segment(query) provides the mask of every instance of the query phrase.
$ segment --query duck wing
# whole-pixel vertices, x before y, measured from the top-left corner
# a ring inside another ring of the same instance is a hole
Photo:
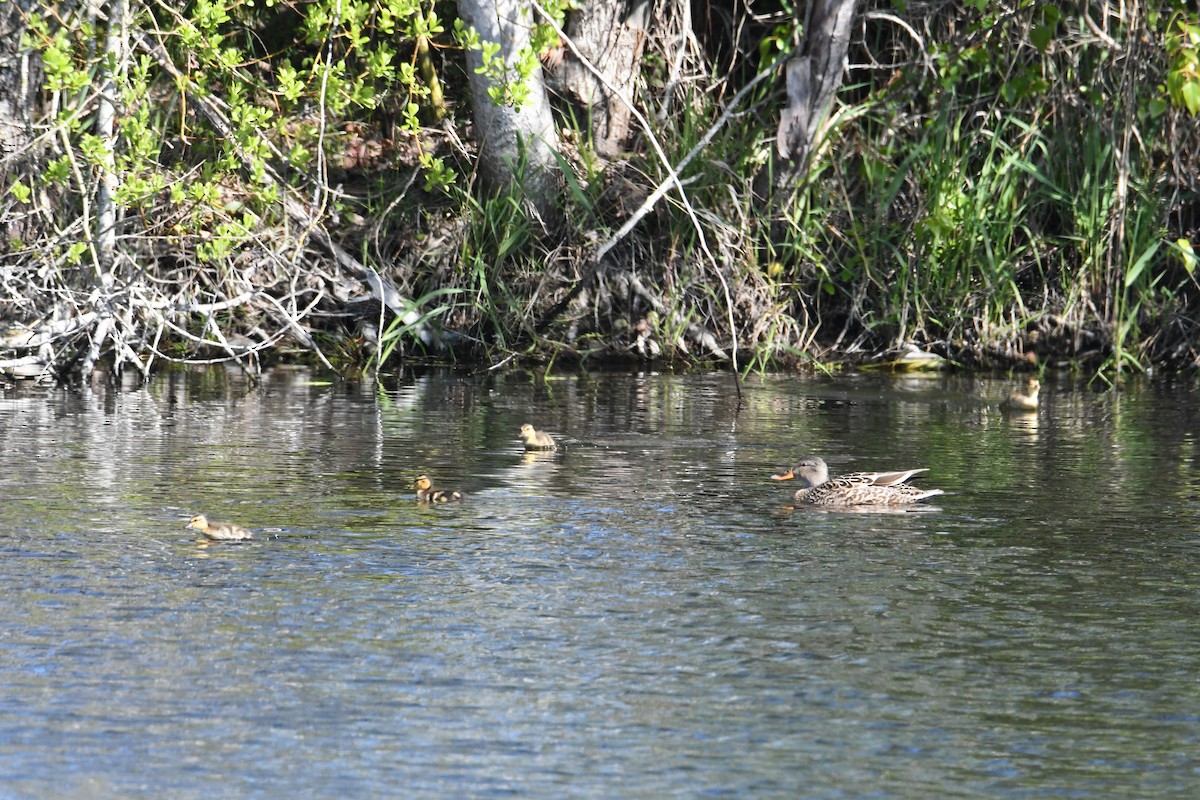
[[[798,502],[810,505],[843,507],[862,506],[901,506],[914,504],[928,498],[944,494],[943,489],[923,489],[906,484],[890,485],[878,485],[861,478],[856,482],[853,475],[837,478],[810,489],[802,489],[796,493],[795,497]]]
[[[914,475],[928,471],[927,467],[907,470],[886,472],[857,472],[841,476],[832,480],[844,480],[856,485],[892,486],[904,483]]]

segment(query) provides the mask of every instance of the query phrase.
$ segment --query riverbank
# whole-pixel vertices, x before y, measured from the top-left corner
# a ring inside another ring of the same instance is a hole
[[[27,22],[22,59],[40,52],[41,90],[30,94],[28,139],[4,158],[5,203],[0,210],[0,373],[69,381],[105,367],[148,374],[162,365],[309,359],[327,369],[352,371],[399,362],[736,364],[740,372],[882,361],[914,345],[971,370],[1035,369],[1049,363],[1100,375],[1200,367],[1200,103],[1200,79],[1187,70],[1200,32],[1195,14],[1128,11],[1097,40],[1089,7],[1029,8],[998,18],[972,4],[937,15],[867,8],[849,55],[848,77],[798,178],[782,185],[777,122],[788,108],[786,72],[802,39],[802,24],[788,15],[740,20],[735,38],[722,20],[670,16],[645,22],[645,49],[631,66],[642,80],[621,147],[601,147],[587,116],[560,96],[555,110],[557,181],[549,197],[526,193],[520,176],[499,190],[484,186],[462,54],[476,45],[442,28],[404,41],[421,74],[390,72],[399,56],[376,40],[363,52],[347,26],[334,28],[324,45],[345,56],[341,73],[325,64],[304,20],[313,7],[230,9],[225,19],[140,18],[126,44],[137,65],[108,76],[120,89],[121,112],[105,139],[79,125],[102,105],[86,88],[106,61],[87,41],[85,21],[53,14]],[[553,53],[569,61],[567,40],[555,33],[541,54],[546,87],[561,85]],[[364,26],[385,25],[385,11],[374,8]],[[194,26],[208,26],[192,48],[184,41]],[[1096,76],[1082,91],[1075,75]]]

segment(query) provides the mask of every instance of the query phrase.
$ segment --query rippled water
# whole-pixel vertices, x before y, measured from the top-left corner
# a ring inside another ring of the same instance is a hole
[[[149,387],[68,392],[23,388],[0,394],[0,795],[7,797],[433,797],[1180,798],[1200,795],[1200,410],[1194,381],[1137,385],[1112,394],[1049,379],[1038,415],[1003,416],[995,406],[1012,385],[1004,379],[768,376],[746,382],[741,409],[729,375],[598,374],[550,378],[437,372],[399,377],[391,386],[321,382],[305,371],[278,370],[257,388],[226,372],[164,376]],[[947,490],[931,513],[851,514],[789,509],[790,488],[767,477],[805,452],[821,455],[837,470],[931,467],[919,482]],[[200,546],[183,524],[200,511],[256,529],[251,544]],[[406,487],[419,472],[468,493],[464,504],[419,508]],[[516,432],[526,420],[553,431],[566,446],[557,454],[524,456]]]

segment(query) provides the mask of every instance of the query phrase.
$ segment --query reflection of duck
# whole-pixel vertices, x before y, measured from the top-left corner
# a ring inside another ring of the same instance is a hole
[[[533,426],[529,424],[523,424],[520,429],[520,434],[526,450],[553,450],[558,447],[552,437],[547,432],[535,430]]]
[[[227,522],[211,522],[203,515],[197,515],[192,517],[187,527],[199,531],[208,539],[218,541],[236,541],[253,539],[253,533],[237,525]]]
[[[1041,383],[1035,378],[1031,378],[1026,381],[1025,391],[1014,389],[1000,405],[1001,409],[1007,411],[1036,411],[1038,407],[1038,397]]]
[[[416,490],[416,499],[422,503],[442,503],[461,500],[463,495],[458,491],[434,489],[431,481],[427,475],[419,475],[414,481],[413,486]]]
[[[858,472],[830,478],[826,463],[818,457],[807,456],[800,459],[794,467],[771,477],[775,480],[799,479],[806,485],[795,493],[795,500],[802,504],[824,506],[888,506],[909,505],[945,492],[939,489],[922,489],[904,484],[911,476],[927,470],[925,468],[892,472]]]

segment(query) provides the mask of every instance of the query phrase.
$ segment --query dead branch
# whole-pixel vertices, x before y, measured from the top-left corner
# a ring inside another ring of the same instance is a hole
[[[414,304],[406,298],[385,278],[376,271],[362,264],[337,243],[307,210],[304,204],[296,198],[290,186],[268,166],[268,177],[280,191],[286,215],[303,229],[303,234],[311,238],[332,257],[336,265],[370,289],[371,296],[389,309],[407,325],[425,342],[432,345],[437,341],[423,324]],[[240,147],[236,147],[236,138],[229,120],[213,100],[200,94],[193,96],[197,112],[225,139],[234,143],[239,157],[249,167],[253,161]],[[149,40],[143,33],[135,36],[137,46],[152,57],[165,72],[177,79],[183,78],[160,43]]]
[[[738,342],[733,317],[733,303],[729,287],[716,258],[709,248],[703,227],[687,195],[679,174],[710,143],[717,133],[731,118],[744,99],[759,83],[772,75],[771,71],[761,73],[740,90],[726,106],[717,120],[678,165],[671,165],[648,120],[620,88],[612,85],[600,71],[583,55],[575,44],[536,0],[531,3],[545,21],[553,27],[561,39],[585,68],[614,96],[629,108],[667,172],[667,176],[609,240],[599,246],[594,257],[592,266],[577,286],[590,281],[598,274],[605,257],[616,245],[629,234],[671,188],[676,189],[685,210],[692,222],[702,250],[715,271],[724,292],[730,325],[732,355],[721,358],[730,360],[736,374],[738,368],[737,357]],[[577,292],[573,289],[564,300],[558,304],[535,326],[535,330],[544,330],[571,302]],[[709,332],[707,336],[715,342],[715,337]]]

